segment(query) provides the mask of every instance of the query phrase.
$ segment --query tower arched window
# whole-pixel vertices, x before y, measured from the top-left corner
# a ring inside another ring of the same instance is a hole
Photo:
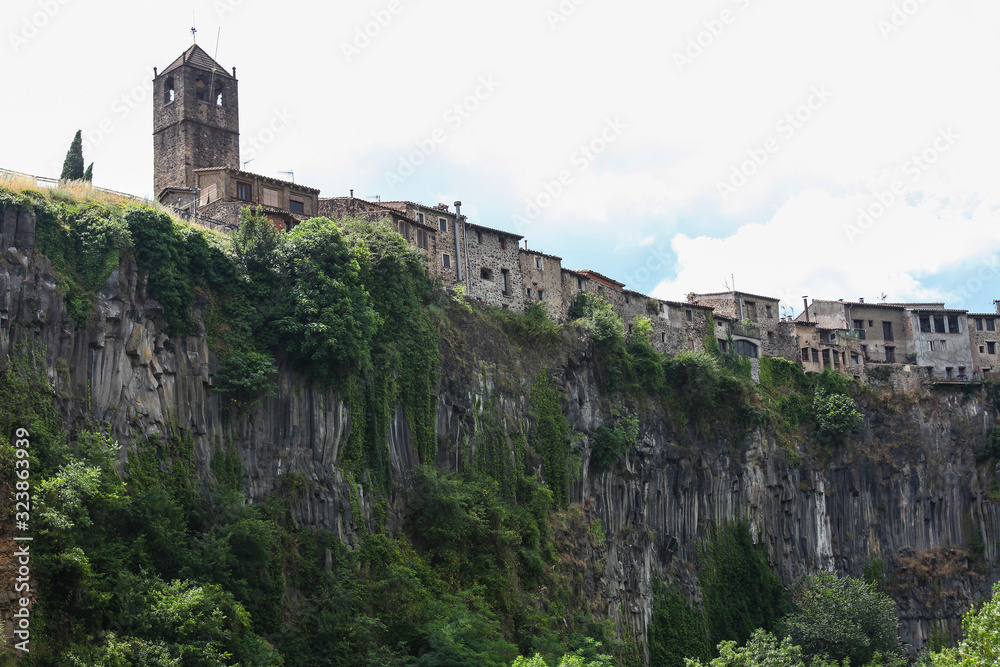
[[[195,87],[196,99],[202,101],[208,101],[208,89],[206,85],[201,76],[197,76],[195,80]]]
[[[165,83],[164,94],[164,104],[168,104],[172,103],[175,99],[175,85],[173,77],[168,77]]]
[[[224,106],[225,104],[224,87],[221,83],[217,83],[215,87],[214,96],[216,106]]]

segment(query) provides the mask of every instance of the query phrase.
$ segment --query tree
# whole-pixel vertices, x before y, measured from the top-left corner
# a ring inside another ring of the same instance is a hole
[[[849,658],[852,665],[866,665],[872,662],[882,665],[894,665],[906,663],[898,636],[899,624],[893,600],[877,590],[874,585],[852,577],[841,577],[831,572],[821,572],[805,579],[797,588],[793,596],[794,611],[782,620],[780,627],[783,635],[788,636],[795,645],[801,646],[803,654],[808,657],[824,655],[836,660]]]
[[[82,131],[78,130],[65,157],[60,180],[80,180],[84,178],[84,163],[82,147]]]
[[[930,654],[931,664],[935,667],[984,667],[997,665],[1000,661],[1000,583],[994,585],[992,599],[977,612],[972,609],[964,615],[962,623],[964,637],[957,648],[945,648],[940,652]]]
[[[664,585],[659,579],[654,579],[653,586],[654,596],[651,621],[649,625],[648,640],[650,663],[653,667],[684,667],[684,658],[690,657],[708,659],[711,652],[704,615],[689,604],[676,584]]]
[[[687,667],[842,667],[836,663],[822,657],[815,657],[810,660],[804,656],[801,648],[793,644],[791,639],[787,637],[779,643],[778,639],[772,634],[762,629],[756,629],[744,647],[739,646],[733,641],[723,641],[718,645],[720,656],[706,663],[690,658],[685,660]]]
[[[863,419],[863,415],[857,410],[854,400],[846,395],[826,392],[822,387],[817,386],[814,396],[814,411],[818,429],[821,434],[837,437],[842,436],[854,431]]]
[[[92,182],[93,178],[93,161],[88,166],[84,174],[83,179],[88,182]]]

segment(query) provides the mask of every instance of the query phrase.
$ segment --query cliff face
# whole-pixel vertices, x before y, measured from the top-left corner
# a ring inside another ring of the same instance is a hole
[[[955,630],[961,613],[987,593],[998,574],[1000,523],[997,507],[999,472],[976,469],[973,452],[997,417],[993,403],[978,390],[941,389],[925,396],[901,395],[860,405],[867,418],[849,444],[828,443],[794,461],[766,426],[742,435],[677,430],[654,407],[642,411],[639,442],[611,472],[593,476],[588,469],[589,438],[610,419],[610,404],[597,385],[591,344],[577,332],[565,330],[560,344],[525,355],[514,354],[501,333],[458,309],[441,329],[441,363],[437,410],[438,466],[462,469],[473,458],[483,420],[502,421],[508,434],[529,431],[530,384],[545,368],[566,397],[565,410],[572,431],[582,434],[572,445],[580,470],[570,485],[570,499],[600,516],[607,540],[600,553],[581,547],[572,554],[584,571],[585,586],[619,625],[642,640],[651,611],[653,577],[668,577],[695,591],[697,546],[714,520],[747,516],[758,538],[768,544],[772,563],[785,583],[821,568],[857,574],[875,557],[885,561],[889,590],[900,606],[905,641],[921,647],[939,619]],[[359,523],[375,519],[364,482],[338,468],[338,455],[351,430],[351,414],[342,396],[319,388],[292,370],[282,367],[277,394],[243,411],[225,405],[211,389],[216,363],[201,327],[186,337],[167,337],[162,308],[147,292],[144,278],[131,260],[123,261],[97,296],[96,307],[87,325],[79,329],[68,316],[48,260],[35,251],[33,215],[9,207],[3,218],[0,261],[0,355],[41,354],[61,414],[68,423],[109,422],[124,446],[177,426],[193,433],[198,475],[209,478],[213,454],[231,444],[241,460],[243,492],[251,502],[261,501],[293,473],[304,476],[309,486],[292,507],[297,522],[332,530],[348,547],[357,544]],[[395,411],[387,443],[391,456],[390,526],[400,526],[416,456],[402,410]],[[352,491],[362,516],[352,510]]]

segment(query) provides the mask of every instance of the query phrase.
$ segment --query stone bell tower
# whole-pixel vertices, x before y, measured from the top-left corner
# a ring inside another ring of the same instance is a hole
[[[167,188],[191,188],[195,186],[194,169],[224,167],[239,169],[239,130],[237,81],[234,67],[231,75],[195,43],[162,72],[156,74],[153,82],[154,194],[159,199]]]

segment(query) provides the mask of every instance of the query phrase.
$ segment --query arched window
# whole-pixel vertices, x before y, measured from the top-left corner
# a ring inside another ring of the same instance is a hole
[[[746,340],[737,340],[735,343],[735,347],[737,354],[749,357],[756,358],[758,357],[758,346]]]
[[[214,97],[216,106],[224,106],[224,87],[221,83],[217,83],[215,87]]]
[[[208,101],[208,90],[202,78],[198,76],[195,81],[195,87],[196,99],[202,101]]]
[[[165,83],[164,94],[164,104],[168,104],[172,103],[175,99],[175,85],[173,77],[168,77]]]

